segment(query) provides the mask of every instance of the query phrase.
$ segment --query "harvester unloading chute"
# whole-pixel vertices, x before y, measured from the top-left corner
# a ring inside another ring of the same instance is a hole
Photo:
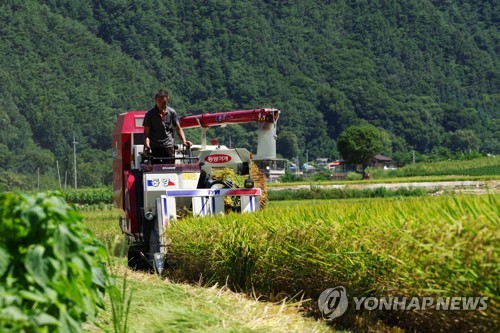
[[[280,113],[280,109],[268,108],[256,109],[213,113],[207,113],[199,115],[186,116],[180,117],[180,123],[181,127],[186,129],[191,128],[202,128],[202,149],[206,148],[206,127],[224,126],[228,124],[238,124],[254,122],[258,122],[258,137],[257,152],[254,157],[254,159],[276,158],[276,126]]]

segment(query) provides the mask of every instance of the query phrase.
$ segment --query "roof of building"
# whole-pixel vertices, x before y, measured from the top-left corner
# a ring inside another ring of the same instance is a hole
[[[394,161],[390,158],[381,154],[378,154],[374,156],[374,160],[375,159],[379,161],[385,161],[390,162]]]

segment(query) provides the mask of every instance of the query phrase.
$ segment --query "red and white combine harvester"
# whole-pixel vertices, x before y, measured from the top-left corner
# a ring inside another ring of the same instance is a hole
[[[259,209],[260,188],[254,188],[250,174],[251,160],[268,160],[276,158],[276,124],[280,113],[279,109],[263,109],[234,111],[179,117],[182,129],[201,128],[201,144],[194,149],[176,145],[176,160],[170,164],[160,164],[143,156],[143,121],[146,111],[131,111],[119,115],[112,137],[113,145],[113,178],[114,206],[120,210],[120,228],[125,235],[129,246],[128,254],[130,267],[136,268],[154,267],[159,274],[163,270],[166,250],[166,241],[163,230],[177,217],[178,209],[190,209],[194,215],[201,216],[221,213],[225,213],[224,196],[239,197],[239,206],[233,209],[242,212],[253,212]],[[252,159],[252,154],[245,148],[229,148],[222,146],[206,146],[206,132],[209,127],[258,122],[258,145],[256,154]],[[230,167],[238,175],[248,175],[244,188],[232,188],[230,182],[213,181],[211,171]]]

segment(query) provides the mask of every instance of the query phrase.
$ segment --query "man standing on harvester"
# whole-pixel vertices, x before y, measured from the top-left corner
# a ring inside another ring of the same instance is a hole
[[[175,129],[184,146],[189,147],[193,144],[186,140],[184,132],[180,125],[178,117],[175,110],[168,106],[169,95],[167,91],[163,89],[157,92],[155,96],[155,106],[146,113],[143,123],[144,131],[144,148],[145,156],[151,155],[155,158],[157,163],[173,164],[175,160],[174,129]]]

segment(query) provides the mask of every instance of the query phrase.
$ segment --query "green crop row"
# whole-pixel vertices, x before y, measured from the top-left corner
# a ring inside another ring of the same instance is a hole
[[[372,189],[321,189],[312,187],[311,189],[283,190],[268,190],[268,199],[272,201],[289,200],[300,200],[323,199],[341,199],[364,198],[379,198],[398,197],[421,196],[429,195],[429,192],[435,192],[435,190],[429,191],[422,188],[407,188],[403,187],[395,190],[390,190],[383,187]]]
[[[90,189],[85,189],[69,190],[62,192],[62,194],[67,202],[69,203],[81,205],[88,205],[111,204],[113,201],[113,193],[111,189],[105,188],[88,188]]]
[[[499,300],[498,279],[500,268],[498,255],[500,210],[498,202],[499,195],[466,195],[410,198],[330,201],[272,202],[266,210],[254,214],[230,215],[202,218],[190,218],[179,221],[166,231],[172,242],[171,255],[178,267],[170,273],[172,278],[198,282],[202,276],[206,283],[228,284],[235,289],[270,298],[301,295],[312,300],[310,311],[315,311],[314,303],[322,291],[330,287],[344,286],[352,297],[374,296],[443,297],[465,296],[488,297],[488,309],[484,311],[398,311],[372,312],[370,316],[412,331],[487,331],[499,326]],[[340,323],[350,327],[354,327],[354,309],[348,308],[348,314],[339,318]]]
[[[484,157],[471,160],[453,161],[444,161],[428,163],[423,163],[409,164],[401,168],[394,170],[372,169],[368,171],[375,179],[385,178],[405,177],[426,176],[443,176],[447,175],[462,176],[500,176],[500,158],[491,156],[493,157]]]

